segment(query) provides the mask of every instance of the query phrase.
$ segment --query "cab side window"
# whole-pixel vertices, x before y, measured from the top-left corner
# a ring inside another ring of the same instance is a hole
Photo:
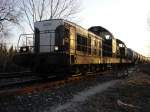
[[[85,53],[87,52],[87,41],[88,41],[86,37],[82,36],[79,34],[77,34],[77,50],[80,51],[81,51]]]

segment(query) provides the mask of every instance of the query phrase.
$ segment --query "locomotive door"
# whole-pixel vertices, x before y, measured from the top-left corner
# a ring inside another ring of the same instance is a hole
[[[75,38],[76,32],[75,27],[70,26],[70,60],[71,64],[73,64],[75,60],[75,56],[74,58],[75,52]]]
[[[74,27],[70,27],[70,54],[75,54],[75,28]]]

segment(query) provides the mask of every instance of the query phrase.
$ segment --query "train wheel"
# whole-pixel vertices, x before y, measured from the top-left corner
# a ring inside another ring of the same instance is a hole
[[[80,69],[78,68],[80,67],[75,67],[75,74],[77,74],[81,73]]]
[[[40,71],[40,69],[39,64],[35,63],[33,63],[30,68],[31,68],[31,71],[35,73],[41,72]]]
[[[118,78],[116,79],[121,78],[122,74],[122,70],[119,65],[114,65],[112,66],[114,78]]]
[[[91,72],[95,72],[96,69],[94,65],[91,65],[90,70]]]
[[[82,65],[82,67],[80,67],[80,71],[82,75],[86,75],[87,71],[87,69],[86,65]]]

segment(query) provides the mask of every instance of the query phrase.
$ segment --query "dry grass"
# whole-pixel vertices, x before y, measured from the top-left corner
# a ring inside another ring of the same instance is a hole
[[[138,73],[136,73],[138,74],[131,78],[132,79],[127,80],[127,84],[132,86],[133,85],[138,86],[143,85],[147,84],[145,85],[150,85],[150,75],[149,77],[146,73],[140,72]]]
[[[85,106],[82,110],[84,112],[123,112],[150,112],[150,74],[149,76],[150,70],[150,65],[140,65],[139,68],[139,72],[134,73],[134,74],[125,80],[124,79],[120,86],[119,84],[114,87],[109,89],[101,94],[98,94],[94,96],[85,103],[84,105],[88,105],[89,106]]]
[[[136,112],[149,112],[150,110],[150,77],[149,72],[150,74],[150,68],[149,70],[150,65],[140,65],[139,67],[140,71],[135,74],[130,78],[125,81],[125,84],[124,84],[119,88],[118,89],[120,100],[121,100],[126,103],[130,104],[134,104],[132,105],[136,106],[140,108],[131,108],[126,109],[127,111]]]

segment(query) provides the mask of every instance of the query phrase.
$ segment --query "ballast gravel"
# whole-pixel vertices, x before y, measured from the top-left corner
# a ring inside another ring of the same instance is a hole
[[[109,87],[114,86],[117,82],[117,81],[112,79],[115,79],[109,76],[97,76],[97,78],[93,78],[86,80],[82,80],[70,83],[60,87],[56,89],[44,91],[30,93],[19,95],[0,96],[0,112],[63,112],[67,111],[66,109],[72,108],[78,105],[75,104],[79,104],[82,103],[89,97],[93,95],[103,91]]]

